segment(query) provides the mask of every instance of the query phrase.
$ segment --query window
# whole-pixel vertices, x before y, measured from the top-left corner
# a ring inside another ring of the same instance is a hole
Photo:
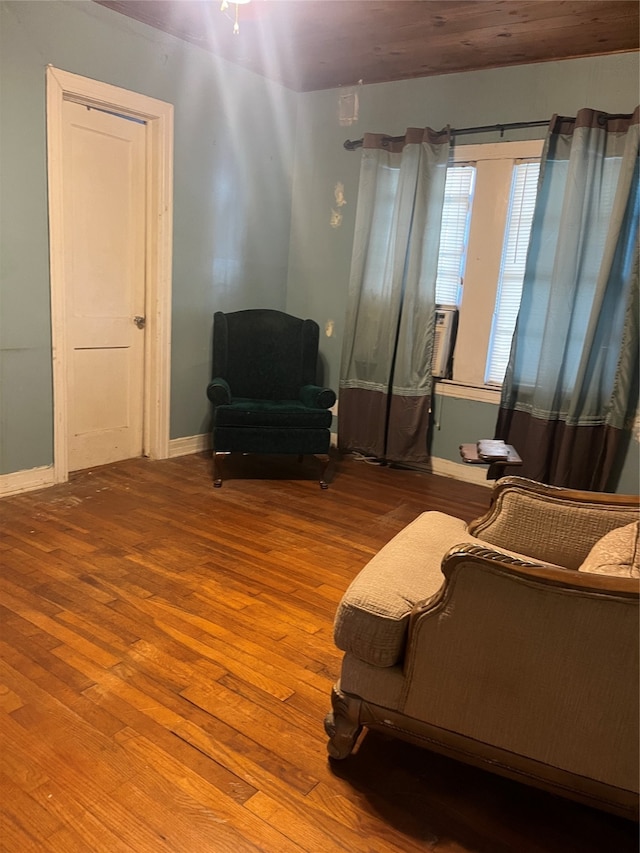
[[[438,304],[459,306],[462,294],[462,286],[466,256],[466,250],[472,209],[475,168],[469,164],[448,167],[445,186],[445,195],[443,209],[436,286],[436,300]]]
[[[454,152],[454,163],[447,172],[435,300],[440,304],[457,305],[459,309],[459,323],[453,363],[453,382],[476,387],[500,385],[503,381],[520,301],[524,268],[537,189],[542,140],[458,146]]]
[[[539,162],[521,162],[514,165],[510,200],[504,240],[486,369],[485,382],[499,384],[503,381],[510,354],[510,350],[521,298],[526,259],[536,198],[540,166]]]

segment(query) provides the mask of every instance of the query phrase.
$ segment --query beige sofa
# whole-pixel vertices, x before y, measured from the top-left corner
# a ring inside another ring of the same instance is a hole
[[[381,729],[457,759],[632,819],[638,817],[639,635],[638,498],[558,489],[513,476],[497,482],[488,514],[468,526],[460,520],[437,512],[425,512],[392,539],[360,572],[345,594],[335,617],[335,642],[345,653],[339,682],[332,689],[332,710],[325,722],[330,757],[341,760],[352,752],[362,727]]]

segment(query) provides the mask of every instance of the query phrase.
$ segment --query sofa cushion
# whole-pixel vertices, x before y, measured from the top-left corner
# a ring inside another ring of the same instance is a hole
[[[640,578],[640,522],[635,522],[612,530],[595,543],[587,557],[581,565],[578,571],[627,577]]]
[[[475,540],[466,533],[465,521],[437,512],[428,512],[422,514],[400,532],[370,560],[349,586],[338,608],[334,626],[335,643],[338,647],[364,661],[377,666],[393,666],[402,655],[410,612],[413,606],[437,593],[442,584],[441,562],[444,555],[451,547],[461,543]]]

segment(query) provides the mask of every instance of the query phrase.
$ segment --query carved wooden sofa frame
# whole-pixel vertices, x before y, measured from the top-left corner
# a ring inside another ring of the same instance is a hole
[[[384,731],[459,760],[613,813],[638,819],[638,621],[639,581],[632,577],[620,577],[577,571],[594,544],[610,531],[638,521],[639,497],[582,492],[551,487],[513,476],[496,483],[489,513],[467,526],[440,513],[425,513],[409,526],[403,546],[405,556],[413,535],[419,552],[415,564],[431,576],[429,593],[399,616],[405,632],[394,662],[377,667],[362,649],[367,633],[350,637],[350,596],[365,596],[379,574],[388,573],[403,551],[396,536],[363,570],[346,593],[336,618],[336,644],[345,651],[341,676],[332,691],[332,709],[325,721],[330,758],[343,759],[351,754],[363,727]],[[429,552],[429,527],[447,526],[455,521],[462,527],[433,537],[454,538],[445,554]]]

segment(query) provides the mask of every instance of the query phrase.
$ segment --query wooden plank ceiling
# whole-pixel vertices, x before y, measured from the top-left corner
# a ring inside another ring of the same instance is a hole
[[[222,13],[219,0],[96,0],[99,4],[178,37],[300,92],[364,83],[376,83],[464,71],[637,50],[639,46],[639,3],[635,0],[454,0],[259,0],[237,6],[240,34],[232,34],[236,5],[231,1],[228,11]]]

